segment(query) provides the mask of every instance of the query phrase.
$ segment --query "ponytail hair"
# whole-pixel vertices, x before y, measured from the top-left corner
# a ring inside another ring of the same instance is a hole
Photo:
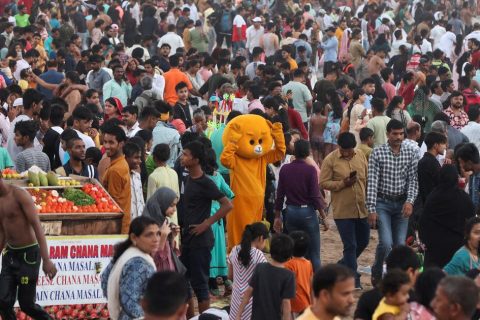
[[[257,222],[246,226],[244,231],[242,237],[240,248],[238,255],[238,259],[243,266],[248,267],[251,261],[250,250],[251,252],[251,244],[256,238],[261,237],[265,239],[268,238],[268,234],[269,232],[267,227],[261,222]]]
[[[132,233],[133,234],[138,237],[143,233],[148,226],[153,225],[158,225],[157,221],[147,216],[140,216],[132,220],[129,228],[128,237],[126,240],[115,245],[114,250],[114,254],[112,260],[114,264],[118,259],[129,247],[133,245],[131,238]]]

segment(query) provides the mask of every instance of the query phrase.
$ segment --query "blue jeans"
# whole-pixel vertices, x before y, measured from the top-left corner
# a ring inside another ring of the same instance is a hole
[[[310,244],[306,258],[311,261],[315,272],[320,266],[320,233],[319,222],[314,208],[310,206],[306,207],[301,207],[288,205],[286,209],[286,214],[285,221],[286,227],[289,233],[296,231],[303,231],[307,233],[310,238]]]
[[[375,260],[372,269],[372,278],[377,281],[382,278],[383,268],[383,263],[390,252],[393,246],[404,245],[405,243],[408,227],[408,218],[403,217],[402,210],[405,201],[392,201],[379,198],[377,200],[376,209],[378,217],[377,221],[379,240],[376,251]]]
[[[357,259],[368,245],[370,234],[370,226],[366,218],[361,219],[357,218],[353,219],[334,219],[343,244],[343,258],[338,262],[350,268],[356,275],[356,286],[360,285],[360,276],[357,272]]]

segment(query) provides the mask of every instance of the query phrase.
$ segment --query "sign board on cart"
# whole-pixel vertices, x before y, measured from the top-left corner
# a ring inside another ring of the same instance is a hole
[[[103,294],[101,287],[101,274],[110,262],[113,254],[113,246],[118,243],[126,239],[126,235],[91,235],[89,236],[69,236],[47,237],[50,258],[57,268],[58,272],[55,278],[51,280],[44,274],[41,267],[39,277],[37,284],[37,303],[42,306],[106,303],[106,299]]]

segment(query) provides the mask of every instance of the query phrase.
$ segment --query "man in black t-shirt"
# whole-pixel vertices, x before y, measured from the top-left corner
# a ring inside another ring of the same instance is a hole
[[[186,277],[190,282],[198,301],[198,306],[200,314],[209,308],[210,304],[208,286],[211,255],[211,250],[214,244],[214,237],[210,226],[217,221],[225,217],[228,212],[232,209],[232,204],[218,188],[213,181],[205,175],[202,169],[205,156],[205,150],[203,144],[197,141],[193,141],[185,146],[180,159],[181,163],[189,172],[189,176],[186,180],[183,195],[183,205],[182,246],[181,260],[187,269]],[[214,199],[220,203],[220,208],[214,215],[210,216],[211,208],[211,204]],[[194,314],[187,314],[189,319]],[[193,307],[193,300],[189,303]]]

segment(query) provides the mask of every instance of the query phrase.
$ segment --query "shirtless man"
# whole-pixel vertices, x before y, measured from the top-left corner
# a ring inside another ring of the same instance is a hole
[[[0,177],[0,250],[3,250],[2,257],[2,266],[0,276],[0,317],[4,320],[15,320],[16,318],[13,308],[18,293],[20,309],[35,320],[52,319],[42,308],[35,303],[36,287],[41,259],[43,260],[43,271],[52,280],[55,276],[57,271],[55,266],[49,258],[47,243],[40,222],[37,211],[30,195],[22,189],[6,184]]]
[[[325,114],[324,109],[319,103],[315,103],[313,109],[313,113],[310,118],[309,131],[309,136],[313,158],[320,168],[323,160],[324,144],[324,140],[323,136],[326,125],[328,119]]]
[[[386,53],[383,49],[379,49],[375,54],[370,60],[368,66],[368,71],[370,76],[376,75],[380,76],[380,71],[386,67],[385,61]]]

